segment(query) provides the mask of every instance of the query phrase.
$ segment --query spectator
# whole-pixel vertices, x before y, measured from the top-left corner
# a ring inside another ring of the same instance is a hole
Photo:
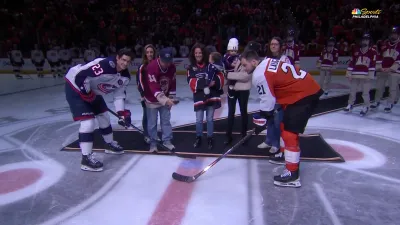
[[[141,103],[143,111],[142,121],[142,125],[144,136],[144,141],[148,144],[150,144],[150,140],[148,131],[147,114],[147,109],[145,101],[144,92],[145,84],[148,80],[147,73],[147,65],[154,59],[156,52],[155,53],[155,48],[153,45],[149,44],[143,48],[142,57],[142,63],[138,68],[136,79],[137,87],[139,92],[141,96]]]
[[[158,115],[160,115],[160,122],[162,133],[161,139],[163,143],[163,145],[171,150],[175,149],[175,146],[171,142],[173,137],[171,121],[171,109],[174,104],[173,98],[176,96],[176,68],[173,62],[172,53],[167,51],[166,49],[162,49],[158,58],[150,62],[147,66],[147,70],[148,78],[144,86],[144,95],[146,106],[148,128],[148,132],[150,137],[150,152],[158,152],[157,145],[158,139],[157,127]]]
[[[196,113],[196,139],[194,145],[195,148],[200,147],[202,143],[204,111],[206,113],[207,127],[207,137],[208,149],[213,149],[213,138],[214,126],[213,122],[215,109],[221,108],[221,99],[220,97],[224,83],[224,75],[213,65],[209,63],[209,55],[203,44],[197,43],[192,48],[189,56],[190,64],[187,81],[193,94],[194,106],[194,110]]]

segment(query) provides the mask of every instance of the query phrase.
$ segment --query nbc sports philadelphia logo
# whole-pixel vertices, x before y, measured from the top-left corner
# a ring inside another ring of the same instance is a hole
[[[382,13],[382,10],[369,10],[366,8],[361,9],[355,8],[352,11],[352,18],[370,19],[378,19],[380,14]]]

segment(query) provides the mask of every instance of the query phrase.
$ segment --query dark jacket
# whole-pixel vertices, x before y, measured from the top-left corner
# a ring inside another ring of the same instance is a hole
[[[194,107],[194,111],[205,110],[205,106],[212,106],[216,109],[221,108],[221,100],[220,96],[223,94],[224,76],[223,72],[217,68],[220,68],[212,64],[206,64],[204,65],[193,65],[188,68],[187,75],[187,81],[193,93]],[[204,89],[209,86],[210,92],[208,95],[205,94]],[[213,81],[216,83],[211,87],[208,85]]]

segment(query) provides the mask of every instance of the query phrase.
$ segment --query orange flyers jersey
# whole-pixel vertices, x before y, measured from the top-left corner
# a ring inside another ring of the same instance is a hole
[[[321,88],[319,85],[310,74],[302,70],[296,70],[294,66],[276,59],[266,58],[256,68],[253,73],[252,80],[253,86],[255,86],[261,100],[260,105],[260,110],[265,111],[269,111],[273,110],[276,103],[283,105],[292,104],[306,97],[317,93]]]

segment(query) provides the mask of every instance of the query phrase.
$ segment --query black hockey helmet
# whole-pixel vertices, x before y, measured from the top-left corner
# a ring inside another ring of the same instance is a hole
[[[390,31],[389,38],[392,43],[396,42],[398,40],[400,31],[400,28],[396,26],[393,26]]]
[[[327,45],[330,46],[334,46],[336,43],[336,39],[334,37],[330,37],[327,41]]]
[[[372,40],[371,35],[368,33],[364,33],[362,36],[361,40]]]
[[[394,34],[392,33],[399,34],[400,32],[400,28],[398,26],[394,26],[391,28],[391,32],[389,33]]]
[[[372,44],[372,38],[370,34],[368,33],[364,33],[362,36],[360,41],[361,45],[361,46],[365,47],[368,46],[372,46],[373,42]],[[364,42],[364,41],[368,40],[368,44]]]
[[[295,33],[295,30],[293,29],[289,29],[288,32],[288,37],[294,37]]]

